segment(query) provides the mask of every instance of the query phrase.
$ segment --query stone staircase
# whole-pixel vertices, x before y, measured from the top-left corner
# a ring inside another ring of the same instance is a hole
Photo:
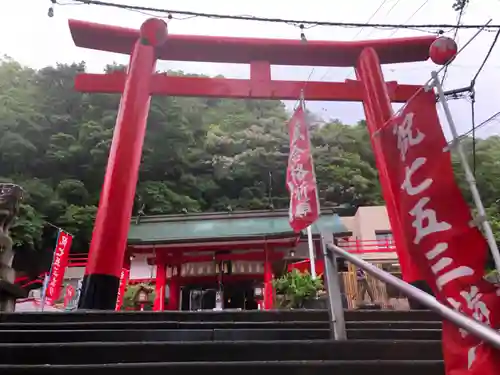
[[[213,312],[150,312],[134,313],[94,312],[5,314],[0,316],[0,374],[5,375],[60,375],[78,375],[101,371],[107,375],[154,375],[159,374],[192,375],[196,374],[211,375],[279,375],[330,375],[334,374],[365,375],[444,375],[440,341],[441,324],[437,316],[427,311],[398,312],[394,311],[347,311],[346,317],[349,340],[341,342],[331,340],[327,312],[322,310],[293,311]]]

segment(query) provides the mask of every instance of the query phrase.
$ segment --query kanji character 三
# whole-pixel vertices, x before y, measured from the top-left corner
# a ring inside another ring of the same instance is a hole
[[[435,210],[426,208],[423,207],[430,202],[430,198],[426,197],[422,197],[417,203],[410,212],[409,212],[411,216],[416,217],[412,223],[412,227],[416,228],[416,233],[413,242],[415,244],[419,244],[422,239],[428,235],[433,233],[445,231],[450,229],[453,227],[448,223],[443,221],[438,223]]]
[[[413,123],[414,113],[410,111],[405,117],[402,124],[393,126],[393,134],[397,136],[397,146],[400,153],[401,159],[404,163],[407,153],[410,147],[418,144],[424,140],[425,135],[417,129],[415,136],[413,133]]]

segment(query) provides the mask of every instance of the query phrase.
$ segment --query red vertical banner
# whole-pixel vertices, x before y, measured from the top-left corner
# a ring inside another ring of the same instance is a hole
[[[130,270],[128,268],[124,267],[123,266],[120,276],[120,280],[115,309],[115,311],[119,311],[121,309],[123,302],[124,295],[126,291],[126,289],[128,282]]]
[[[45,294],[46,303],[50,305],[54,303],[59,298],[64,278],[65,271],[68,263],[69,255],[72,242],[72,236],[64,231],[60,230],[59,231],[54,252],[53,261],[51,267],[47,286]]]
[[[317,220],[319,216],[319,207],[318,194],[310,141],[308,125],[306,119],[303,103],[301,102],[289,122],[288,127],[290,139],[290,151],[289,155],[286,181],[290,196],[289,219],[290,226],[295,232],[299,232],[305,229]]]
[[[399,188],[395,195],[399,216],[406,235],[406,241],[412,258],[424,274],[439,300],[464,314],[496,329],[500,327],[500,303],[499,290],[493,285],[484,280],[484,269],[488,248],[486,242],[478,228],[473,223],[470,208],[463,197],[454,177],[449,147],[443,134],[437,113],[434,93],[422,90],[415,98],[408,102],[401,115],[396,118],[376,136],[381,137],[383,157],[386,161],[389,178],[397,183]],[[444,321],[443,336],[443,350],[447,375],[494,375],[500,367],[500,352],[450,323]]]
[[[67,285],[65,292],[63,306],[66,308],[69,304],[75,295],[75,288],[71,285]]]

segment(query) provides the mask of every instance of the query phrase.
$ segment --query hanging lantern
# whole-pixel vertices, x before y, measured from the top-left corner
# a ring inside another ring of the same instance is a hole
[[[150,45],[156,47],[160,46],[166,42],[167,38],[167,24],[162,20],[156,18],[152,18],[147,20],[141,25],[140,30],[141,39],[144,44]]]
[[[141,289],[138,294],[138,298],[137,299],[139,303],[144,303],[148,302],[148,294],[146,290],[142,289]]]
[[[429,54],[432,61],[436,64],[440,65],[444,65],[450,62],[456,56],[458,49],[456,42],[452,39],[448,37],[439,37],[432,43],[429,50]]]

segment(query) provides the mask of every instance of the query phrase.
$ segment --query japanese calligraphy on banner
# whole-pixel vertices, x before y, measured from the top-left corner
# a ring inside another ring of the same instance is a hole
[[[126,291],[126,288],[128,283],[130,271],[129,269],[124,267],[121,272],[120,277],[119,286],[116,303],[115,307],[115,311],[119,311],[121,308],[123,303],[124,295]]]
[[[390,179],[399,183],[399,192],[394,191],[398,210],[411,256],[426,277],[441,302],[483,323],[499,329],[500,319],[500,299],[497,289],[483,278],[488,247],[480,231],[473,225],[470,210],[454,178],[450,153],[438,119],[434,93],[423,91],[408,103],[401,115],[380,132],[383,154]],[[500,367],[500,353],[447,321],[443,324],[443,349],[447,375],[494,375]]]
[[[289,221],[291,227],[295,232],[299,232],[305,229],[317,220],[319,216],[319,208],[318,195],[310,142],[308,126],[303,105],[300,105],[295,111],[288,125],[290,140],[290,151],[288,163],[286,183],[290,194]]]
[[[54,252],[53,261],[51,267],[45,296],[47,304],[51,305],[59,298],[61,290],[65,272],[67,266],[72,240],[72,236],[64,231],[60,230],[59,231]]]

